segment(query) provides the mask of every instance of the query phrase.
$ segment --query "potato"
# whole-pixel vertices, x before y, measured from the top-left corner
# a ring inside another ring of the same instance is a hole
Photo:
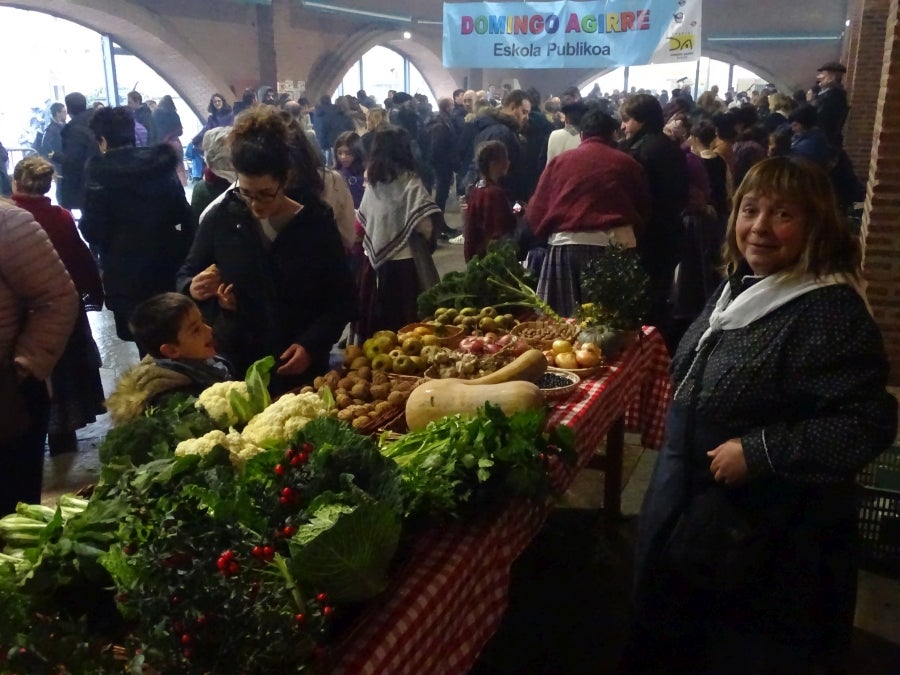
[[[376,403],[374,408],[374,412],[380,414],[385,411],[390,409],[393,407],[387,400],[383,400]]]
[[[370,388],[370,396],[373,401],[383,401],[387,399],[391,391],[391,385],[387,383],[383,384],[373,384]]]
[[[385,384],[391,381],[386,372],[380,371],[374,371],[371,375],[371,380],[372,384]]]
[[[368,416],[364,415],[365,416],[356,417],[352,420],[352,424],[353,428],[358,429],[362,428],[369,424],[371,421]]]
[[[308,393],[314,393],[315,391],[314,387],[310,385],[306,385],[301,388],[300,392],[301,394]]]
[[[367,365],[356,369],[356,373],[358,378],[369,381],[372,377],[373,373],[372,369]]]
[[[388,395],[387,402],[394,406],[398,406],[402,405],[405,401],[407,397],[404,393],[396,390],[394,390]]]
[[[338,383],[341,379],[339,374],[335,371],[329,371],[324,377],[325,383],[332,391],[336,390],[338,387]]]
[[[355,417],[352,412],[349,408],[338,410],[337,418],[342,421],[350,423]]]
[[[353,402],[352,397],[346,393],[336,395],[335,402],[338,409],[342,410],[350,406]]]
[[[343,389],[348,391],[352,389],[355,383],[354,380],[349,377],[344,377],[338,381],[337,386],[337,390]]]
[[[314,378],[313,385],[314,389],[317,391],[321,389],[325,386],[325,380],[323,376],[318,376]]]

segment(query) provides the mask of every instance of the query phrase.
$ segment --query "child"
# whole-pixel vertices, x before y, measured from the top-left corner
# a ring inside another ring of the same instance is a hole
[[[118,382],[116,390],[106,402],[114,423],[118,424],[140,416],[150,405],[157,405],[170,395],[179,392],[196,395],[215,383],[232,379],[231,366],[224,358],[216,356],[211,327],[205,323],[196,304],[189,296],[171,292],[153,296],[136,307],[128,323],[137,344],[147,355],[139,364],[125,373]]]
[[[337,138],[334,145],[335,168],[345,180],[353,197],[354,209],[358,209],[364,192],[364,162],[363,151],[360,137],[357,133],[349,131],[340,134]]]
[[[467,263],[475,255],[484,256],[490,241],[514,236],[516,228],[516,217],[503,189],[499,184],[500,179],[507,174],[510,165],[505,145],[499,141],[489,141],[480,145],[476,150],[476,161],[480,177],[478,181],[471,189],[466,201],[467,205],[463,234],[464,242],[464,256]]]

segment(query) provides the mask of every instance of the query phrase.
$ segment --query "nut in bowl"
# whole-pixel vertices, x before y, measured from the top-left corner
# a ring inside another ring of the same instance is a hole
[[[549,368],[540,378],[537,383],[545,399],[550,400],[557,400],[566,397],[576,389],[581,379],[579,375],[568,371],[556,368]]]
[[[509,331],[514,335],[527,341],[536,348],[544,350],[550,349],[556,340],[567,340],[571,341],[576,338],[578,331],[577,325],[563,322],[541,321],[522,322]]]

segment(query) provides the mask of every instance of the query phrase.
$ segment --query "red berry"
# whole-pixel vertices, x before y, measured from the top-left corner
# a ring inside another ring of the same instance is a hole
[[[325,601],[327,597],[326,593],[320,593],[316,595],[316,600],[321,603]]]
[[[333,612],[333,607],[329,606],[325,606],[322,611],[323,612],[323,616],[326,618],[330,617]]]
[[[298,456],[300,458],[300,462],[302,463],[306,463],[307,462],[309,458],[309,454],[305,452],[301,452]]]
[[[283,505],[288,505],[291,501],[290,499],[284,496],[280,496],[279,499],[279,503]]]
[[[284,468],[281,464],[277,464],[274,469],[274,473],[279,476],[283,476],[284,472]]]
[[[183,645],[187,645],[191,643],[192,639],[191,635],[185,633],[181,635],[181,642]]]
[[[274,557],[275,552],[273,547],[269,545],[263,546],[263,557],[266,559],[270,559]]]
[[[258,558],[262,557],[263,555],[263,547],[258,545],[257,545],[252,548],[251,553],[253,557]]]
[[[297,624],[302,623],[303,623],[305,619],[305,615],[301,613],[297,613],[294,618]]]
[[[228,549],[230,550],[226,550],[221,553],[221,557],[228,561],[232,560],[234,558],[234,554],[232,550]]]
[[[186,659],[190,659],[192,656],[192,651],[189,649],[184,649],[182,653],[183,653],[183,655]]]
[[[306,458],[303,454],[299,454],[294,456],[290,459],[290,464],[293,466],[298,466],[304,462]]]
[[[546,460],[546,455],[542,452],[538,454],[538,459],[542,462]]]
[[[314,447],[311,443],[307,442],[304,442],[301,446],[301,450],[306,453],[310,454],[314,451]]]
[[[199,627],[205,624],[207,619],[205,615],[201,615],[196,618],[196,623]]]
[[[239,573],[240,568],[239,563],[232,561],[228,563],[228,573],[232,575]]]
[[[284,456],[287,460],[291,458],[296,454],[296,450],[293,448],[288,448],[285,452]]]
[[[216,564],[217,564],[217,568],[221,571],[225,570],[228,564],[228,560],[223,557],[219,557]]]
[[[288,525],[283,528],[282,532],[285,537],[291,537],[296,532],[296,528],[292,525]]]
[[[294,490],[290,487],[284,487],[282,490],[282,496],[289,498],[291,498],[294,494]]]
[[[172,605],[176,605],[180,603],[181,600],[179,596],[173,594],[170,598],[170,602]]]

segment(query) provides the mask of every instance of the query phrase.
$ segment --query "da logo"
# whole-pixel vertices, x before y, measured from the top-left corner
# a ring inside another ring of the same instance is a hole
[[[688,34],[677,34],[668,37],[669,43],[669,52],[692,51],[694,48],[695,40],[695,36],[692,32]]]

